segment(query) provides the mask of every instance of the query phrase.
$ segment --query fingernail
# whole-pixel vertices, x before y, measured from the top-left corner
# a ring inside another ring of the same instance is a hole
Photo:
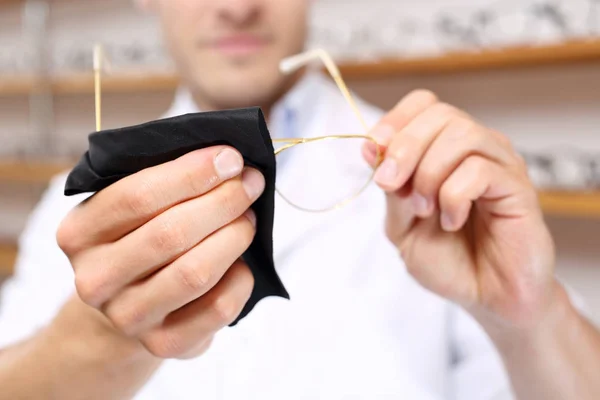
[[[246,218],[250,221],[253,227],[256,227],[256,217],[255,213],[252,209],[248,209],[245,213]]]
[[[242,178],[242,182],[245,190],[248,196],[252,200],[257,199],[263,191],[265,186],[265,182],[264,178],[260,172],[254,169],[249,168],[243,171]]]
[[[443,213],[442,213],[440,218],[442,229],[446,231],[449,231],[453,229],[453,224],[451,219],[447,214]]]
[[[415,213],[418,215],[426,214],[429,210],[430,204],[429,200],[417,193],[413,193],[412,201]]]
[[[394,159],[388,158],[383,162],[377,170],[374,178],[377,183],[384,185],[394,185],[396,181],[398,174],[398,167],[397,163]]]
[[[240,155],[236,152],[230,149],[223,149],[215,158],[214,163],[215,169],[221,180],[226,180],[238,175],[242,171],[243,165],[243,160]]]
[[[382,146],[386,146],[390,143],[391,139],[395,132],[394,128],[390,125],[386,124],[380,124],[375,126],[371,132],[371,136]]]

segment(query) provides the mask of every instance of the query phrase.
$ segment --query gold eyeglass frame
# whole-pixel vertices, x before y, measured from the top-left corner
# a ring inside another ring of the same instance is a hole
[[[366,183],[356,193],[333,205],[322,209],[313,209],[302,207],[290,200],[275,187],[276,192],[291,206],[304,212],[326,212],[340,208],[360,196],[372,181],[376,168],[381,162],[383,158],[382,148],[375,138],[366,134],[346,134],[301,138],[272,138],[273,144],[284,144],[273,151],[275,156],[298,145],[327,140],[352,139],[364,139],[372,142],[376,149],[376,160],[370,176]],[[325,66],[328,72],[363,127],[367,133],[369,129],[364,118],[345,83],[337,66],[327,52],[322,49],[315,49],[286,58],[281,61],[279,67],[280,72],[286,75],[290,74],[316,60],[320,60]],[[93,61],[94,81],[96,131],[100,131],[102,126],[101,121],[101,77],[105,66],[110,66],[102,46],[98,44],[94,48]]]

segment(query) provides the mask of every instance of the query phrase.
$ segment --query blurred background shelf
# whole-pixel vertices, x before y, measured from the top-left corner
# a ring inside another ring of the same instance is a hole
[[[540,201],[545,212],[550,215],[556,215],[578,217],[583,217],[600,218],[600,191],[540,191]],[[63,160],[61,161],[23,161],[13,160],[11,161],[0,161],[0,183],[35,184],[45,184],[55,175],[68,171],[75,165],[75,161],[71,162]]]
[[[457,52],[438,56],[404,59],[385,59],[369,62],[350,62],[340,63],[340,70],[344,77],[350,79],[370,79],[394,76],[476,71],[494,69],[517,68],[596,61],[600,61],[600,40],[591,40],[569,41],[560,44],[540,46],[525,46],[477,52]],[[127,71],[112,75],[106,75],[103,79],[103,92],[140,92],[175,90],[180,80],[171,72],[137,72]],[[93,74],[80,73],[67,76],[52,78],[49,84],[52,91],[57,94],[88,94],[93,92]],[[35,87],[33,77],[0,77],[0,96],[17,95],[28,95]]]
[[[572,217],[595,218],[600,218],[600,191],[586,192],[560,192],[549,191],[545,192],[541,192],[539,197],[541,205],[547,215]]]
[[[36,85],[36,79],[30,76],[4,76],[0,75],[0,96],[4,96],[25,95],[32,93]]]
[[[102,91],[111,93],[130,92],[163,91],[174,90],[179,83],[179,79],[173,74],[168,72],[146,72],[144,73],[125,72],[112,76],[108,75],[102,77]],[[52,81],[51,86],[53,92],[57,94],[82,94],[93,93],[94,87],[93,74],[79,74],[57,78]]]
[[[13,243],[0,241],[0,276],[8,276],[12,274],[17,255],[17,246]]]
[[[573,40],[553,45],[535,46],[531,45],[476,52],[462,52],[450,53],[440,56],[409,59],[391,59],[368,63],[348,63],[340,66],[342,74],[346,77],[354,79],[384,77],[400,75],[412,75],[475,71],[495,69],[516,68],[575,63],[595,61],[600,61],[600,40]]]
[[[63,172],[71,169],[75,164],[74,162],[62,161],[57,161],[29,160],[25,161],[11,160],[0,161],[0,183],[38,184],[47,184],[51,178]]]

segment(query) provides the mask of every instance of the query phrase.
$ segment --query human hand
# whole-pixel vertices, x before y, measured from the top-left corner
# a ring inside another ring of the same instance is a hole
[[[387,200],[386,234],[398,249],[411,275],[427,289],[463,306],[489,331],[526,330],[538,326],[553,303],[557,286],[553,273],[555,258],[553,242],[545,224],[534,187],[528,178],[526,165],[505,136],[480,124],[461,110],[439,101],[432,92],[419,90],[410,94],[382,119],[372,133],[384,148],[385,159],[376,172],[375,181],[386,192]],[[375,161],[375,144],[366,143],[362,153],[372,166]]]
[[[254,284],[252,273],[240,257],[252,242],[255,232],[255,215],[249,207],[261,195],[265,185],[263,176],[257,170],[243,168],[243,159],[236,150],[223,146],[217,146],[192,152],[172,161],[131,175],[97,193],[74,209],[63,221],[57,233],[58,244],[69,259],[74,269],[77,293],[83,302],[101,312],[118,334],[127,340],[138,340],[151,354],[160,358],[186,358],[196,356],[205,351],[212,337],[218,330],[234,321],[249,298]]]

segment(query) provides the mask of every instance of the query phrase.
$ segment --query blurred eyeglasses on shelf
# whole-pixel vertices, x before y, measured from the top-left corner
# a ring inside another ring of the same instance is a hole
[[[537,188],[546,190],[577,191],[596,190],[600,189],[600,152],[594,154],[590,151],[584,151],[577,149],[571,149],[561,148],[560,150],[544,152],[544,153],[523,152],[521,153],[526,161],[530,177],[533,183]]]
[[[31,50],[25,48],[19,45],[20,46],[0,47],[0,74],[13,75],[22,75],[34,73],[34,57]]]
[[[600,35],[600,0],[588,0],[590,4],[589,3],[588,24],[590,34],[595,35]]]
[[[112,65],[119,68],[139,69],[144,68],[153,70],[165,67],[169,63],[167,55],[162,47],[154,43],[150,44],[137,40],[132,40],[131,42],[123,43],[113,43],[101,46],[105,58],[110,60]],[[79,72],[88,71],[93,68],[93,56],[87,41],[82,44],[71,43],[57,47],[54,52],[52,69],[62,74],[69,72]]]
[[[315,61],[322,62],[364,130],[364,133],[355,133],[304,137],[272,138],[278,165],[284,165],[286,169],[285,173],[277,173],[275,188],[278,195],[291,206],[299,210],[309,212],[324,212],[341,208],[359,196],[371,184],[377,166],[381,163],[383,156],[382,148],[372,136],[368,135],[369,127],[344,81],[338,68],[329,54],[323,50],[317,49],[283,59],[280,63],[280,73],[291,74]],[[101,131],[101,85],[103,73],[112,70],[102,46],[96,45],[94,49],[93,66],[94,71],[96,130]],[[372,142],[371,148],[375,149],[374,165],[372,167],[364,158],[362,153],[365,142]]]

